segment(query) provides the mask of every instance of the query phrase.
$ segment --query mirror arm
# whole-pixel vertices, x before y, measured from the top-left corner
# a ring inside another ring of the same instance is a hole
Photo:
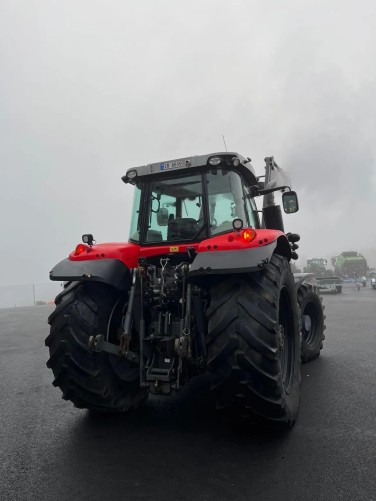
[[[257,185],[250,186],[251,190],[251,195],[252,197],[264,195],[277,191],[283,191],[287,190],[291,191],[291,188],[288,186],[282,186],[266,189],[262,189],[261,191]]]

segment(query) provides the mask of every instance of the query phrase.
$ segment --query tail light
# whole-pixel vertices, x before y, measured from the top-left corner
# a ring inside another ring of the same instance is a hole
[[[256,232],[254,229],[250,228],[247,228],[243,230],[241,235],[243,240],[246,242],[250,242],[254,240],[256,237]]]
[[[88,247],[87,245],[81,243],[77,245],[75,251],[75,255],[79,255],[86,251],[87,251]]]

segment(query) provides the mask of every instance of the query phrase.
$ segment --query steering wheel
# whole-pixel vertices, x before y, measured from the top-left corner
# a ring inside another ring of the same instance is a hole
[[[206,222],[205,218],[200,218],[196,220],[196,221],[197,228],[199,228]],[[217,222],[215,218],[212,218],[211,222],[211,226],[217,226]]]

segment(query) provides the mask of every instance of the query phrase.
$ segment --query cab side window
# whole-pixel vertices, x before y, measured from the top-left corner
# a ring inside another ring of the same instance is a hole
[[[213,235],[228,231],[233,231],[232,223],[234,219],[238,218],[242,219],[244,226],[258,227],[258,219],[253,200],[249,197],[244,185],[242,177],[236,172],[219,169],[209,172],[207,176],[209,199],[209,208],[210,222],[209,226],[210,234]]]

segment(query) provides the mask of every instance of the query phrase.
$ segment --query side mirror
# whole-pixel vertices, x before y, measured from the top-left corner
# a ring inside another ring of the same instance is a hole
[[[159,226],[167,226],[168,224],[168,209],[166,208],[160,208],[158,212],[157,213],[157,222]]]
[[[158,213],[160,209],[160,197],[152,195],[151,200],[151,212],[156,213]]]
[[[284,212],[287,214],[296,213],[299,209],[299,207],[298,200],[296,192],[292,191],[287,192],[283,193],[282,198]]]

